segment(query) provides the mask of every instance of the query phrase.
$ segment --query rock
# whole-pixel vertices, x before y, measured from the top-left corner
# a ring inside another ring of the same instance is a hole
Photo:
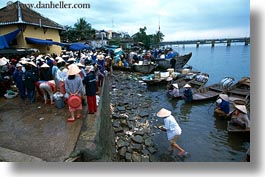
[[[120,127],[120,122],[115,120],[112,124],[112,126],[116,128]]]
[[[134,136],[136,137],[132,137],[132,140],[137,143],[141,144],[143,141],[143,137],[139,135]]]
[[[144,132],[142,131],[137,131],[133,134],[143,136],[144,134]]]
[[[125,112],[126,111],[125,107],[121,106],[119,106],[118,105],[117,110],[121,112]]]
[[[123,146],[128,146],[128,143],[120,139],[119,141],[118,139],[117,146],[118,148],[125,147]]]
[[[141,158],[142,159],[140,154],[136,152],[133,152],[132,157],[132,161],[135,162],[141,162]]]
[[[151,137],[148,138],[144,140],[144,144],[147,146],[152,146],[153,143]]]
[[[131,162],[132,158],[132,157],[131,153],[126,152],[125,156],[125,160],[128,162]]]
[[[128,120],[123,120],[125,119],[121,120],[120,125],[123,127],[127,127],[128,126],[127,121]]]
[[[123,132],[123,128],[119,127],[117,128],[113,128],[115,133]]]
[[[137,152],[140,153],[141,153],[141,152],[143,148],[141,144],[133,144],[132,146],[132,150]]]
[[[122,147],[119,151],[119,155],[123,157],[125,157],[126,151],[126,147]]]
[[[153,147],[149,147],[147,148],[150,153],[153,154],[156,152],[156,148],[155,150]]]
[[[138,115],[143,118],[144,117],[148,117],[149,115],[150,114],[146,112],[142,112]]]
[[[142,156],[141,158],[141,162],[149,162],[150,160],[149,161],[149,156]]]

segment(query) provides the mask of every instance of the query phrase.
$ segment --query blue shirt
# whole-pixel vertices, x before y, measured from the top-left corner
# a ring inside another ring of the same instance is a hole
[[[222,101],[219,107],[220,107],[221,110],[227,114],[230,112],[230,108],[229,103],[228,101],[222,100]]]

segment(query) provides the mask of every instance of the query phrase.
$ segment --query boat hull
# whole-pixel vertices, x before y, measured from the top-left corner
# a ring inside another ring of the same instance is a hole
[[[150,64],[146,64],[140,65],[134,64],[133,66],[132,64],[132,69],[137,72],[139,72],[144,74],[148,74],[152,72],[157,66],[158,65]]]
[[[189,54],[176,57],[176,62],[175,69],[183,68],[187,63],[190,59],[192,55],[192,52],[189,53]],[[158,68],[165,69],[171,68],[170,59],[157,59],[153,60],[158,64]]]

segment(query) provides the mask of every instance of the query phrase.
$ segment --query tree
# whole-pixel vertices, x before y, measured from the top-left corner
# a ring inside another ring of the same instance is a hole
[[[75,24],[73,29],[71,26],[66,26],[65,28],[66,30],[61,32],[61,37],[63,42],[74,42],[88,40],[93,39],[95,34],[95,29],[92,28],[91,24],[87,22],[84,18],[79,18]]]
[[[147,35],[146,33],[146,29],[147,29],[145,26],[144,28],[140,28],[138,32],[132,36],[134,42],[137,43],[142,42],[144,44],[145,48],[149,49],[150,47],[154,45],[158,45],[163,39],[164,35],[159,31],[155,34]]]

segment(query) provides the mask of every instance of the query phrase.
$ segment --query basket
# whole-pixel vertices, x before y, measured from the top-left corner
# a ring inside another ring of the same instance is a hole
[[[82,103],[82,98],[81,100],[80,96],[75,95],[71,95],[68,99],[68,102],[67,102],[70,107],[75,108],[79,107]]]

